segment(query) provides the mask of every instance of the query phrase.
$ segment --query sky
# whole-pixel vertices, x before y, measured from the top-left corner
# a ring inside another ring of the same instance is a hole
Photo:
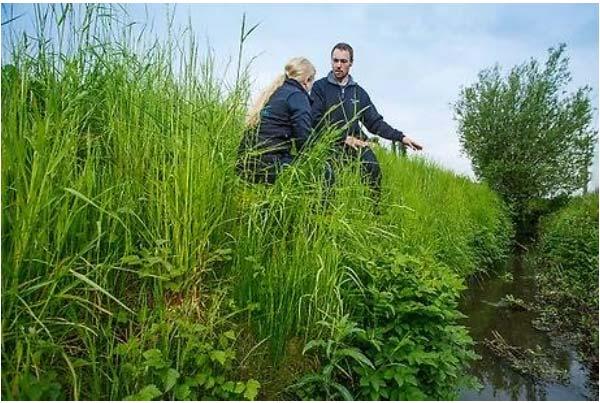
[[[330,52],[333,44],[344,41],[351,44],[356,52],[351,75],[369,94],[373,102],[386,121],[424,146],[423,156],[457,173],[474,177],[469,159],[461,151],[451,104],[457,101],[461,87],[475,83],[479,71],[498,63],[506,74],[512,67],[534,58],[544,63],[549,48],[566,42],[572,78],[568,91],[587,85],[592,88],[591,97],[595,108],[593,127],[598,129],[598,88],[599,60],[598,4],[337,4],[178,4],[174,11],[174,26],[183,26],[190,22],[204,50],[210,45],[217,59],[218,71],[224,71],[228,62],[237,58],[242,17],[245,13],[247,26],[259,25],[246,41],[244,49],[245,62],[255,57],[250,66],[255,94],[281,72],[287,60],[295,56],[305,56],[315,64],[318,77],[326,75],[330,69]],[[128,4],[126,8],[132,20],[153,22],[154,34],[166,37],[166,6],[162,4]],[[25,15],[13,23],[28,27],[33,19],[30,5],[18,4],[8,6],[4,3],[2,21],[11,13]],[[598,153],[597,149],[589,189],[598,188]]]

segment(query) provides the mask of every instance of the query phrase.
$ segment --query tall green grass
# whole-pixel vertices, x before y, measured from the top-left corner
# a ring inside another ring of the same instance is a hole
[[[384,173],[384,191],[379,208],[375,210],[368,188],[361,183],[358,165],[337,166],[338,181],[328,205],[322,210],[320,201],[324,197],[317,174],[302,176],[301,168],[290,168],[273,188],[246,189],[246,211],[250,217],[235,249],[232,269],[238,301],[252,305],[246,316],[261,338],[272,342],[274,357],[283,357],[287,341],[299,336],[302,340],[338,340],[335,324],[342,318],[349,318],[374,339],[344,341],[377,362],[375,372],[357,373],[350,364],[346,371],[353,374],[352,380],[339,374],[356,398],[374,400],[395,396],[400,399],[450,399],[459,383],[469,380],[461,375],[472,356],[469,351],[472,342],[463,327],[455,322],[460,316],[456,306],[466,276],[483,273],[504,260],[508,255],[512,232],[510,219],[499,197],[486,187],[444,170],[425,160],[400,158],[383,149],[377,149]],[[358,386],[394,365],[408,366],[403,374],[415,384],[394,387],[385,394]],[[344,394],[321,393],[318,388],[299,396],[327,399],[346,398]],[[408,344],[402,350],[394,350],[394,346],[402,337]],[[390,349],[385,355],[376,349]],[[396,351],[406,354],[395,358]],[[395,363],[385,361],[394,357]]]
[[[226,228],[234,198],[232,167],[241,132],[246,96],[242,82],[229,91],[213,74],[213,58],[198,63],[199,50],[191,35],[177,43],[171,38],[142,47],[131,26],[119,21],[120,11],[108,6],[41,6],[36,9],[38,36],[32,39],[20,36],[12,45],[11,65],[2,68],[2,328],[3,396],[17,398],[26,396],[23,381],[31,372],[37,380],[57,368],[71,398],[122,398],[139,387],[123,374],[115,348],[133,335],[146,342],[149,327],[166,319],[167,296],[176,292],[186,296],[205,291],[203,275],[222,260],[216,252],[230,239]],[[176,327],[160,333],[163,347],[168,349]],[[56,30],[58,35],[46,41],[45,31]]]
[[[443,169],[432,162],[422,159],[398,159],[388,153],[381,153],[380,157],[385,171],[384,185],[388,190],[388,203],[394,207],[389,209],[384,219],[388,222],[401,226],[402,247],[405,252],[410,254],[422,252],[432,255],[450,267],[457,273],[464,276],[486,271],[505,260],[512,241],[513,231],[506,207],[486,184],[477,184],[466,178]]]
[[[295,335],[304,341],[324,335],[318,323],[358,312],[355,296],[365,291],[365,274],[382,258],[402,254],[433,261],[440,278],[460,279],[485,269],[505,256],[511,230],[500,200],[488,189],[419,159],[400,159],[383,149],[377,149],[384,173],[384,191],[378,216],[367,189],[360,181],[357,164],[337,168],[337,184],[331,193],[322,185],[323,163],[329,156],[327,136],[269,187],[245,184],[233,173],[249,91],[249,77],[239,68],[237,81],[229,84],[215,74],[215,59],[210,52],[200,63],[201,51],[190,28],[161,40],[148,41],[145,28],[130,24],[121,10],[108,5],[72,6],[41,6],[37,8],[38,37],[13,36],[11,64],[2,67],[2,397],[11,398],[121,399],[133,395],[149,398],[227,398],[252,397],[251,385],[226,383],[247,381],[236,368],[236,363],[252,361],[249,352],[232,343],[242,331],[268,343],[274,362],[285,358],[286,343]],[[249,33],[242,27],[239,49]]]
[[[255,322],[259,323],[260,335],[275,340],[279,349],[283,349],[285,340],[292,334],[308,336],[312,324],[331,315],[339,316],[344,312],[343,291],[347,284],[359,282],[355,268],[347,264],[348,258],[379,259],[379,254],[397,251],[410,255],[431,257],[449,267],[461,277],[486,271],[507,257],[512,232],[508,216],[499,198],[487,188],[444,170],[425,160],[398,158],[382,148],[377,153],[382,163],[385,181],[380,215],[375,213],[368,189],[361,183],[357,166],[338,167],[339,180],[328,208],[321,211],[319,200],[325,197],[320,189],[310,191],[311,177],[308,181],[283,179],[276,186],[260,193],[248,188],[246,196],[255,198],[246,211],[249,217],[243,235],[238,238],[232,270],[237,277],[239,301],[253,303]],[[317,175],[311,184],[319,185]]]

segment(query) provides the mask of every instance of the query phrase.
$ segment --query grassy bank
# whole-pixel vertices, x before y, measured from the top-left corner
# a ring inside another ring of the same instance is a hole
[[[212,57],[198,61],[199,48],[189,33],[182,41],[141,42],[113,8],[82,6],[80,14],[58,5],[46,16],[40,8],[38,38],[12,42],[11,65],[2,67],[2,397],[9,399],[154,399],[253,399],[261,388],[277,395],[299,396],[301,388],[285,388],[314,370],[303,382],[311,397],[410,398],[451,398],[473,353],[466,329],[457,325],[457,299],[465,278],[505,258],[511,229],[500,200],[488,189],[419,159],[401,159],[382,149],[376,149],[385,175],[381,214],[375,214],[368,190],[361,183],[355,166],[339,167],[336,189],[327,195],[321,184],[321,166],[328,153],[325,139],[287,171],[273,187],[250,186],[237,179],[233,170],[248,97],[248,76],[228,86],[216,75]],[[281,369],[294,360],[310,362],[282,380],[276,380]],[[54,25],[63,34],[46,41],[44,25]],[[288,353],[291,340],[308,352]]]
[[[559,327],[574,334],[585,362],[589,362],[597,375],[598,366],[598,193],[574,198],[563,208],[542,220],[539,237],[535,252],[534,259],[539,271],[537,277],[541,298],[544,303],[541,320],[546,327],[553,328]]]

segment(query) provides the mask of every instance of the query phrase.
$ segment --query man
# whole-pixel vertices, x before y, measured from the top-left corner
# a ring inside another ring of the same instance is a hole
[[[359,120],[369,132],[393,141],[399,141],[413,150],[421,150],[422,146],[385,122],[372,103],[366,91],[355,82],[349,73],[352,66],[354,53],[352,47],[345,43],[338,43],[333,48],[331,52],[332,71],[327,76],[315,82],[311,94],[313,101],[312,107],[313,127],[317,130],[328,124],[340,128],[347,127],[343,131],[339,143],[345,154],[360,158],[362,175],[379,198],[381,186],[381,172],[378,161],[359,125]]]

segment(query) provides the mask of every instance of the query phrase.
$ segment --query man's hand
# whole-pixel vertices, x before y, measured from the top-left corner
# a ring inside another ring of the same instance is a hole
[[[351,147],[356,150],[359,148],[367,147],[371,145],[368,141],[364,141],[358,138],[351,136],[347,136],[345,140],[345,144]]]
[[[423,147],[418,143],[413,140],[407,136],[404,136],[402,140],[402,143],[413,150],[418,151],[423,149]]]

